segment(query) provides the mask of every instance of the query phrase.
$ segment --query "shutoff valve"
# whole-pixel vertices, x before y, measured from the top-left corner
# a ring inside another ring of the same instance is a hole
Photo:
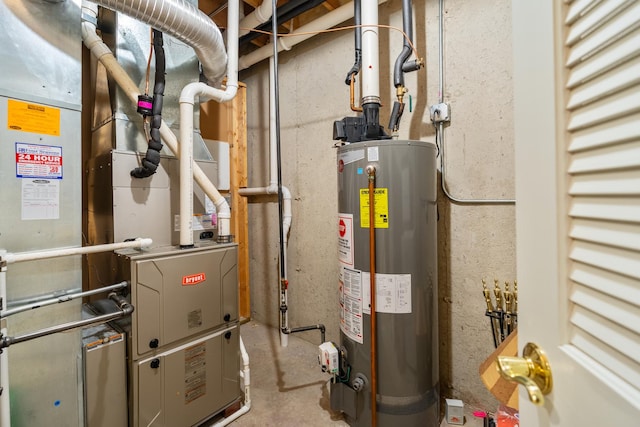
[[[319,346],[319,354],[318,358],[322,371],[330,374],[335,375],[339,374],[339,361],[338,350],[335,345],[331,342],[325,342]]]

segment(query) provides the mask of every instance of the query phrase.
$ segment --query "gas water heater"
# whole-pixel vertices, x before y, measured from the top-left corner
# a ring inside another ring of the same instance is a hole
[[[343,145],[338,149],[339,263],[339,303],[341,331],[339,344],[324,343],[321,352],[323,368],[333,375],[331,386],[331,408],[343,412],[348,423],[353,426],[411,426],[434,427],[439,425],[438,342],[437,308],[436,173],[436,145],[430,142],[399,140],[376,140]],[[374,269],[375,302],[374,323],[371,322],[371,275],[372,265]],[[369,211],[369,188],[373,188],[373,219]],[[375,226],[372,240],[369,228],[370,220]]]

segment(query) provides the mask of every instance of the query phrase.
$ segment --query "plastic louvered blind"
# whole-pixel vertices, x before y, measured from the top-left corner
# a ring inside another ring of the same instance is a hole
[[[636,389],[640,391],[640,0],[576,0],[567,5],[565,52],[567,104],[568,195],[569,232],[570,334],[570,344]]]

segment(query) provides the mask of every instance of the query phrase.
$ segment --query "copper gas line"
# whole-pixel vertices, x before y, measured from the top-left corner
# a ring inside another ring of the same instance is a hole
[[[375,257],[376,253],[375,242],[375,182],[376,168],[372,165],[367,165],[366,170],[368,177],[369,211],[369,238],[370,280],[370,346],[371,394],[371,423],[372,427],[376,427],[377,421],[377,374],[376,333],[376,298]]]
[[[355,73],[351,76],[350,85],[350,107],[352,111],[357,112],[362,112],[363,108],[355,105]]]

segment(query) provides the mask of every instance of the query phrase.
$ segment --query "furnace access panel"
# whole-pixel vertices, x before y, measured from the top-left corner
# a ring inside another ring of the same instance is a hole
[[[130,269],[131,291],[131,301],[135,308],[132,318],[131,333],[131,352],[133,360],[152,355],[162,348],[188,341],[192,337],[236,323],[238,318],[237,259],[237,247],[234,243],[226,245],[213,245],[183,250],[173,247],[154,249],[142,252],[127,251],[118,253],[124,262],[125,271]]]

